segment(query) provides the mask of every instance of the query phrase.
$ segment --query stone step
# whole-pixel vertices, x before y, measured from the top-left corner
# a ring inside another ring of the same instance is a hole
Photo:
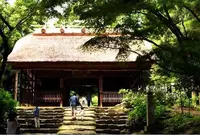
[[[84,108],[85,111],[96,111],[96,109],[94,108]],[[71,111],[71,108],[65,108],[64,111]],[[77,107],[77,110],[81,110],[81,108],[79,107]]]
[[[59,115],[63,115],[63,111],[62,113],[52,113],[48,112],[50,113],[40,113],[41,117],[42,115],[45,116],[52,116]],[[27,116],[30,117],[28,116],[33,116],[35,114],[33,112],[29,113],[22,112],[24,113],[17,113],[18,116],[25,116],[23,117]]]
[[[40,111],[40,114],[59,114],[65,112],[63,111]],[[31,111],[17,111],[17,114],[33,114],[34,110],[29,110]]]
[[[128,119],[128,116],[127,115],[121,116],[107,116],[101,115],[103,116],[96,116],[97,119],[104,119],[108,120],[113,119]]]
[[[49,112],[47,111],[52,112],[61,112],[65,110],[64,108],[62,109],[48,109],[42,108],[44,109],[40,108],[39,108],[41,112]],[[32,108],[28,109],[16,109],[17,112],[22,112],[23,111],[30,112],[34,110],[36,108]]]
[[[66,109],[64,108],[56,108],[58,109],[54,108],[44,108],[40,107],[38,108],[42,111],[46,110],[44,111],[53,111],[51,110],[58,111]],[[30,108],[16,108],[17,111],[29,110],[27,111],[31,110],[34,110],[36,108],[34,107]]]
[[[58,128],[20,128],[20,132],[23,133],[57,133],[59,131]]]
[[[79,121],[75,120],[77,121],[63,121],[63,125],[91,125],[95,126],[96,124],[96,122],[94,121],[81,121],[83,120]]]
[[[96,124],[96,128],[99,129],[118,129],[122,130],[127,128],[128,127],[127,124]]]
[[[96,114],[96,112],[95,111],[85,110],[84,109],[84,113],[89,114]],[[71,110],[69,111],[65,111],[64,114],[71,114],[72,113]],[[82,111],[78,109],[77,112],[78,112]]]
[[[62,109],[66,107],[51,106],[47,107],[49,106],[39,106],[40,109]],[[20,106],[16,107],[16,109],[32,109],[36,107],[34,106]]]
[[[96,120],[96,123],[99,124],[124,124],[128,122],[128,120],[126,119],[114,119],[116,120],[112,119],[107,119],[109,120],[104,119],[103,119]]]
[[[91,117],[95,118],[97,116],[94,114],[85,114],[85,112],[83,116],[86,117]],[[69,114],[64,114],[64,117],[71,117],[71,113]],[[81,117],[81,114],[79,113],[76,114],[77,117]]]
[[[57,133],[58,134],[69,135],[73,135],[71,134],[76,135],[81,135],[79,134],[88,135],[92,135],[96,134],[96,132],[92,130],[85,130],[81,131],[77,130],[79,131],[75,130],[62,130]]]
[[[40,114],[40,118],[43,119],[45,119],[50,118],[48,119],[57,118],[63,118],[64,115],[63,114],[57,115],[46,115]],[[34,115],[32,114],[30,115],[19,115],[18,118],[34,118]]]
[[[112,107],[96,107],[96,110],[99,110],[106,111],[104,110],[108,111],[106,110],[113,111],[113,110],[116,111],[120,110]]]
[[[61,126],[63,124],[61,123],[40,123],[40,128],[57,128]],[[24,123],[20,123],[20,127],[23,128],[34,128],[35,126],[34,122],[32,123],[26,123],[28,124]]]
[[[61,112],[66,111],[64,109],[60,110],[41,110],[40,108],[40,112]],[[35,110],[33,109],[29,109],[31,110],[17,110],[17,112],[31,112]]]
[[[96,114],[99,115],[108,115],[109,116],[118,115],[122,116],[123,115],[127,115],[127,113],[123,112],[116,112],[112,113],[108,112],[100,112]]]
[[[103,106],[105,107],[96,107],[96,109],[101,109],[99,110],[104,109],[110,109],[114,107],[107,107]]]
[[[40,119],[51,119],[49,120],[54,119],[62,119],[67,118],[68,120],[68,117],[71,117],[71,114],[67,114],[63,116],[43,116],[45,115],[41,116],[40,115]],[[19,116],[18,118],[19,120],[24,119],[29,119],[27,120],[31,119],[35,119],[34,118],[33,114],[31,117],[30,115],[26,117],[24,116]],[[93,114],[85,114],[82,116],[87,118],[90,117],[95,118],[95,115]],[[81,117],[81,114],[77,113],[79,114],[76,114],[77,117]]]
[[[81,130],[81,131],[88,130],[94,130],[95,131],[96,130],[96,126],[92,126],[88,125],[87,126],[79,125],[63,125],[59,127],[59,131],[62,130],[78,130],[76,131]]]
[[[63,122],[63,119],[58,118],[60,119],[56,118],[53,118],[55,119],[40,119],[40,123],[59,123]],[[19,118],[17,119],[19,123],[26,123],[26,122],[30,123],[34,122],[34,118],[29,118],[25,119],[23,118]]]
[[[91,117],[83,117],[83,121],[95,121],[95,118]],[[62,119],[65,121],[69,121],[73,120],[71,116],[67,117],[67,116]],[[77,119],[75,120],[81,120],[81,117],[79,116],[75,118]]]
[[[120,134],[120,130],[118,129],[96,129],[96,133],[99,134]]]

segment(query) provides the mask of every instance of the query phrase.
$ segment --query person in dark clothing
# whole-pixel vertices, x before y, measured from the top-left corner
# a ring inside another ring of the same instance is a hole
[[[74,92],[73,96],[71,96],[69,101],[72,111],[72,119],[76,119],[76,113],[77,107],[79,103],[78,98]]]
[[[89,92],[86,97],[88,107],[90,107],[91,100],[91,96]]]
[[[40,128],[40,123],[39,114],[40,110],[38,106],[36,105],[35,109],[34,110],[34,116],[35,128]]]

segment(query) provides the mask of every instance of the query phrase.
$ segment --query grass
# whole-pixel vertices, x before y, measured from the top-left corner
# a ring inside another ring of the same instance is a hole
[[[200,116],[194,116],[186,114],[175,113],[174,112],[173,117],[172,117],[166,120],[164,120],[164,130],[160,132],[162,132],[164,134],[199,134],[200,132]]]

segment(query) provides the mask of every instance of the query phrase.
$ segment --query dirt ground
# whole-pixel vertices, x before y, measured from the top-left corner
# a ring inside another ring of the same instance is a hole
[[[193,108],[192,109],[191,107],[190,112],[191,115],[200,116],[200,110]],[[181,113],[181,108],[179,107],[177,107],[173,109],[174,112],[178,112]],[[185,108],[184,106],[183,111],[185,113],[189,113],[189,108]]]

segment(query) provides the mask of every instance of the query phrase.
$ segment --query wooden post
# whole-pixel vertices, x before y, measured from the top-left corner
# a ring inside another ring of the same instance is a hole
[[[145,128],[147,128],[144,130],[148,133],[152,133],[151,132],[155,123],[154,108],[154,104],[153,93],[152,92],[148,92],[147,95],[147,99],[146,112],[147,110],[146,114],[147,124]]]
[[[192,98],[192,104],[195,105],[196,105],[196,92],[194,91],[191,92]]]
[[[102,101],[103,103],[103,77],[101,76],[99,76],[99,106],[102,107],[103,106]]]
[[[61,91],[61,95],[60,99],[61,97],[60,103],[60,107],[63,107],[63,95],[64,91],[63,93],[64,89],[63,90],[64,86],[64,79],[62,78],[60,78],[60,87]]]
[[[16,71],[15,76],[15,84],[14,95],[14,99],[17,100],[17,96],[18,88],[18,71]]]
[[[35,84],[36,80],[35,82],[36,78],[35,80],[35,75],[32,70],[32,83],[33,97],[33,104],[35,105],[36,100],[35,102],[36,98],[36,93],[35,88]]]

